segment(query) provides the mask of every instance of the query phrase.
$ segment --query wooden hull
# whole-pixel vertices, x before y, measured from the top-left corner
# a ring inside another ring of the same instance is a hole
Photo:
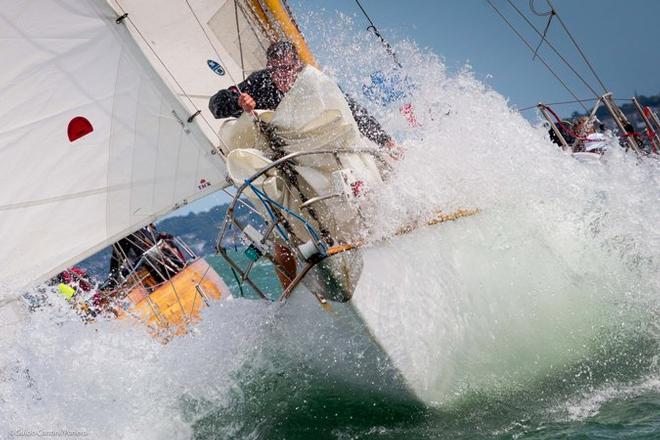
[[[167,340],[171,337],[187,333],[189,325],[201,319],[201,310],[212,302],[219,300],[230,295],[229,289],[217,274],[204,259],[200,258],[190,264],[170,280],[163,283],[149,294],[142,285],[133,288],[125,298],[132,304],[120,317],[130,317],[138,320],[148,326],[155,336],[161,337]]]

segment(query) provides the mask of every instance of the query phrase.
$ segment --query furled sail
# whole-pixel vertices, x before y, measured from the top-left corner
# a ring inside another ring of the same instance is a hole
[[[225,166],[220,155],[214,154],[220,144],[216,134],[204,124],[203,114],[191,120],[194,106],[171,87],[178,75],[168,76],[145,56],[148,49],[125,20],[117,22],[117,10],[104,0],[7,0],[0,11],[0,53],[6,62],[0,72],[0,199],[0,296],[32,282],[44,279],[183,204],[226,186]],[[206,94],[229,84],[206,66],[214,81],[199,77],[197,82],[210,85],[199,90],[191,88],[185,92]],[[168,48],[192,65],[198,61],[195,47],[181,46]],[[143,2],[153,4],[151,11],[160,13],[179,1]],[[192,84],[197,74],[191,70],[184,83],[186,87]],[[142,23],[141,16],[133,17],[129,8],[129,18]],[[221,62],[233,62],[237,66],[229,55]]]

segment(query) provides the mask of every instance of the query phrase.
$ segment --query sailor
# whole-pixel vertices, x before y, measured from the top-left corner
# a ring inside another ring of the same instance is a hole
[[[256,109],[267,110],[275,110],[285,95],[294,84],[299,73],[304,69],[305,65],[299,57],[294,45],[290,41],[282,40],[270,45],[267,51],[267,68],[253,73],[244,81],[236,86],[221,90],[210,98],[209,109],[216,118],[239,117],[243,112],[250,113]],[[361,106],[353,99],[345,94],[350,109],[361,133],[375,143],[390,150],[396,148],[393,140],[382,128],[376,119],[369,115],[365,108]]]
[[[577,119],[576,132],[579,137],[575,141],[573,147],[573,152],[583,152],[603,154],[608,149],[608,139],[606,135],[596,130],[593,119],[586,116],[583,116]]]
[[[145,227],[150,239],[155,245],[144,252],[144,256],[150,261],[151,265],[155,266],[158,270],[151,270],[152,274],[156,279],[160,279],[160,273],[169,276],[176,275],[185,265],[185,257],[175,242],[174,236],[168,233],[159,231],[153,223]]]
[[[110,260],[110,267],[108,277],[101,287],[104,290],[114,289],[127,274],[137,265],[145,251],[146,251],[156,244],[153,232],[149,227],[144,227],[130,235],[119,240],[113,247],[113,251]]]
[[[568,145],[574,144],[575,140],[574,136],[572,135],[573,131],[573,123],[567,120],[563,120],[556,124],[556,127]],[[557,145],[563,148],[563,145],[560,139],[557,135],[552,127],[550,127],[548,122],[548,133],[551,141]]]
[[[216,118],[239,117],[245,113],[251,113],[255,110],[281,110],[280,104],[299,78],[304,78],[306,66],[300,58],[293,44],[288,41],[279,41],[270,45],[267,51],[267,65],[266,69],[252,73],[246,80],[234,87],[218,91],[210,100],[209,109]],[[373,117],[353,99],[342,92],[355,123],[360,134],[385,150],[395,159],[401,158],[401,152],[396,146],[393,140]],[[276,241],[274,258],[278,276],[285,289],[296,275],[296,261],[291,250],[281,242]],[[324,76],[321,72],[315,71],[319,78]],[[320,233],[325,236],[324,231]]]

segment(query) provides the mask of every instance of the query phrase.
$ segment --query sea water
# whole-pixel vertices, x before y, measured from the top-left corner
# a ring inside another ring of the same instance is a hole
[[[372,35],[356,31],[348,19],[338,23],[315,22],[319,37],[328,42],[318,58],[348,93],[362,100],[407,151],[384,188],[373,188],[362,293],[394,298],[400,306],[391,318],[389,350],[404,350],[423,342],[423,348],[410,349],[409,365],[425,364],[429,402],[387,398],[380,394],[330,381],[279,342],[278,305],[235,297],[204,310],[204,319],[191,334],[162,345],[129,321],[102,321],[84,325],[59,296],[53,295],[49,305],[27,314],[22,324],[3,329],[0,363],[0,438],[63,434],[102,439],[312,439],[507,438],[526,439],[577,438],[660,438],[659,304],[660,218],[660,166],[656,159],[641,160],[613,145],[601,162],[584,164],[566,155],[548,140],[546,129],[524,119],[467,67],[451,73],[436,55],[405,41],[394,46],[404,68],[396,70]],[[404,224],[461,208],[481,210],[476,216],[422,229],[408,236],[393,240],[392,234]],[[404,95],[382,106],[363,95],[376,71],[407,85]],[[401,113],[400,106],[411,103],[416,120],[415,127]]]

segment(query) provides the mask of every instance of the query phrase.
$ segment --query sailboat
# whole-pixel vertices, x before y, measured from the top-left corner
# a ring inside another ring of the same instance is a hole
[[[376,283],[377,272],[399,263],[394,246],[407,245],[409,236],[454,220],[471,222],[478,217],[476,208],[442,213],[399,229],[400,242],[383,242],[364,248],[359,236],[343,228],[361,223],[360,177],[370,170],[374,185],[381,176],[371,168],[380,161],[373,149],[348,142],[355,134],[338,99],[330,99],[327,106],[310,108],[311,116],[302,122],[279,110],[260,119],[280,128],[278,135],[291,145],[315,147],[292,149],[276,160],[248,152],[239,144],[240,120],[215,120],[207,108],[208,98],[219,89],[233,86],[251,71],[265,67],[265,48],[275,40],[285,38],[295,43],[302,59],[313,67],[315,61],[285,4],[278,0],[191,0],[187,2],[154,0],[45,0],[30,3],[9,1],[0,13],[7,44],[2,48],[7,59],[18,60],[2,72],[4,112],[0,137],[3,185],[0,195],[0,220],[4,250],[0,271],[5,315],[16,313],[14,300],[25,286],[45,279],[184,205],[239,182],[218,239],[218,252],[226,257],[241,283],[266,296],[250,273],[260,260],[273,259],[273,240],[283,240],[295,256],[298,270],[276,305],[283,325],[282,343],[293,346],[305,360],[335,379],[387,394],[402,395],[432,403],[438,383],[451,380],[450,372],[428,373],[441,350],[433,350],[433,339],[441,330],[432,313],[417,313],[426,303],[424,296],[386,295],[365,287]],[[294,162],[312,167],[331,158],[329,177],[306,173],[314,193],[281,178],[280,165]],[[246,244],[247,267],[237,263],[221,245],[231,228],[238,229]],[[261,230],[234,216],[236,206],[248,197],[261,209],[264,219]],[[182,280],[192,299],[205,295],[197,289],[210,272],[205,268]],[[342,149],[327,145],[334,128],[340,129]],[[148,311],[148,294],[138,292],[134,296]],[[274,197],[268,189],[282,190],[283,198]],[[326,235],[321,229],[327,219],[332,223]],[[213,282],[224,293],[221,280]],[[285,202],[288,193],[296,203]],[[303,93],[297,99],[311,98]]]

